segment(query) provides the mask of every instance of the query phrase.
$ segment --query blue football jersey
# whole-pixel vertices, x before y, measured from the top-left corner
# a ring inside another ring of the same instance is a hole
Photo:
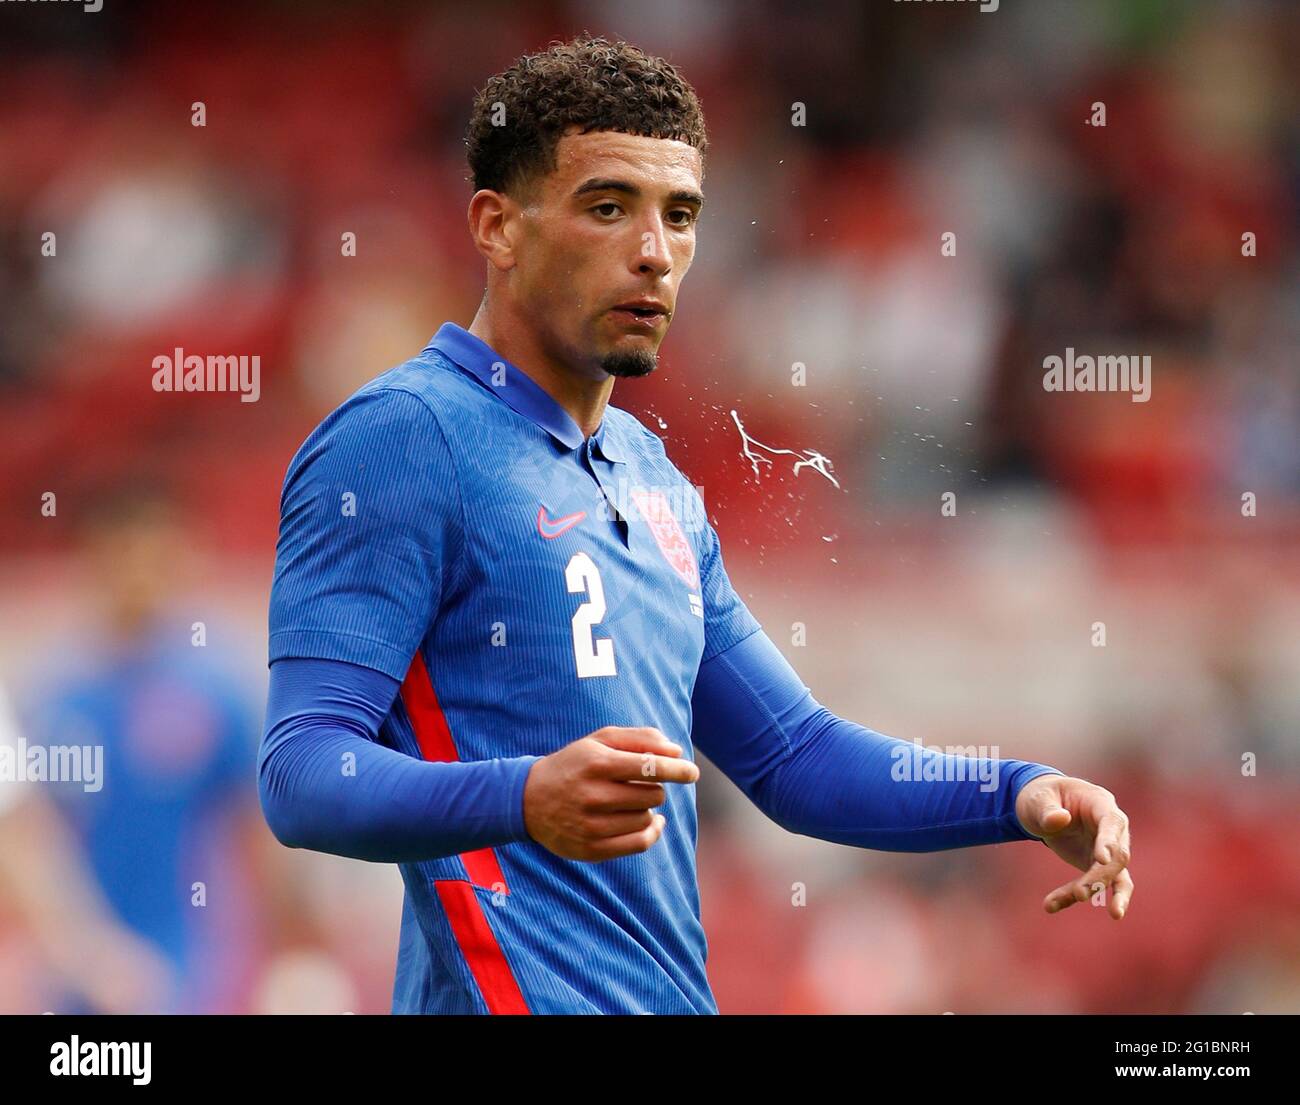
[[[467,330],[447,322],[419,356],[366,384],[325,419],[294,456],[285,479],[270,618],[270,658],[307,657],[346,661],[387,673],[402,685],[378,738],[390,747],[425,760],[504,761],[546,755],[604,726],[655,726],[693,758],[691,695],[701,663],[760,629],[730,584],[699,493],[666,457],[661,440],[626,412],[610,405],[590,439],[540,386]],[[595,864],[560,858],[521,833],[505,846],[401,865],[405,891],[393,1012],[714,1012],[697,889],[695,787],[668,784],[663,837],[648,851]]]

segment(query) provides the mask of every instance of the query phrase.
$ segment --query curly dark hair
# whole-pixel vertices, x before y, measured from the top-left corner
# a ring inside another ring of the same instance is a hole
[[[687,142],[703,154],[707,146],[705,123],[696,92],[667,60],[650,56],[629,43],[585,35],[566,43],[554,42],[546,51],[521,57],[503,72],[492,77],[475,97],[466,137],[467,154],[474,190],[485,189],[515,194],[528,191],[535,180],[556,168],[556,145],[568,127],[577,123],[585,132],[604,130]]]

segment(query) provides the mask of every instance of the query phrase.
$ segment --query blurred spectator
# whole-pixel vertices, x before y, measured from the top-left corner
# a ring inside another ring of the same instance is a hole
[[[109,492],[88,514],[84,547],[104,608],[85,612],[82,632],[48,660],[49,677],[33,701],[30,743],[85,751],[77,778],[50,779],[45,787],[58,804],[59,817],[35,804],[19,818],[29,836],[13,857],[15,883],[53,879],[54,885],[73,887],[90,879],[107,909],[85,909],[89,893],[63,895],[67,915],[58,939],[81,958],[81,970],[124,990],[84,994],[95,1007],[140,1003],[142,1012],[217,1012],[235,1005],[254,936],[248,872],[239,851],[240,824],[258,817],[249,783],[256,720],[206,644],[207,627],[186,617],[174,603],[187,568],[185,539],[167,502],[135,486]],[[117,946],[100,962],[96,945],[69,926],[107,911],[119,945],[127,945],[122,929],[134,937],[136,960],[156,959],[147,971],[112,968],[125,949]],[[54,835],[31,833],[33,821],[47,826]],[[74,839],[63,844],[64,821]],[[61,1010],[82,1008],[75,998]]]

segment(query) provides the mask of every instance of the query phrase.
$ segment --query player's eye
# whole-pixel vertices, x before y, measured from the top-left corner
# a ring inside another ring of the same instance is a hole
[[[672,221],[672,225],[682,228],[688,227],[696,221],[697,217],[696,213],[691,209],[684,208],[682,209],[675,209],[669,213],[670,220]],[[673,216],[679,217],[673,220]]]
[[[593,207],[592,210],[599,213],[607,211],[610,217],[621,210],[620,206],[612,201],[606,201]],[[600,216],[605,218],[605,215]]]

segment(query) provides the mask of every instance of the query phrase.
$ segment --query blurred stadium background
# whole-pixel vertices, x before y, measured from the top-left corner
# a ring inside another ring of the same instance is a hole
[[[0,4],[0,670],[19,734],[34,742],[103,727],[112,818],[41,788],[0,818],[0,1012],[130,1007],[151,962],[171,976],[150,1007],[215,1011],[388,1011],[402,889],[396,869],[279,848],[256,809],[255,754],[265,690],[265,619],[281,481],[289,457],[319,418],[364,381],[415,353],[446,318],[467,324],[483,286],[463,219],[469,193],[460,138],[474,87],[522,53],[586,29],[669,56],[700,91],[710,127],[708,207],[673,329],[654,377],[619,384],[613,400],[646,420],[704,493],[734,582],[820,700],[863,725],[927,744],[996,746],[1004,756],[1041,760],[1111,788],[1133,819],[1135,906],[1122,924],[1084,905],[1048,918],[1040,899],[1068,872],[1030,843],[916,856],[865,852],[789,836],[712,771],[701,784],[699,856],[710,973],[723,1012],[1300,1012],[1300,6],[1268,2]],[[151,358],[174,349],[261,356],[263,390],[256,404],[232,396],[155,394]],[[1072,347],[1153,357],[1152,396],[1045,394],[1042,358]],[[732,409],[760,441],[829,456],[841,488],[778,459],[757,477],[742,454]],[[83,876],[97,921],[46,915]],[[113,765],[137,758],[127,803]],[[807,365],[807,388],[791,388],[791,364]],[[955,491],[958,515],[941,516],[940,496]],[[792,103],[807,104],[807,126],[791,126]],[[191,103],[206,104],[206,127],[191,126]]]

